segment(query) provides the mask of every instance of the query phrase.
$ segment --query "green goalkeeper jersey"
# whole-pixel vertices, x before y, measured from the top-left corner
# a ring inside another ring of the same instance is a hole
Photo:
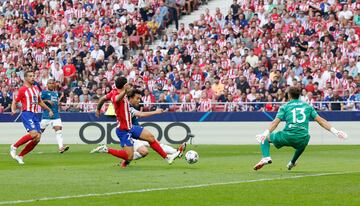
[[[286,104],[280,107],[280,108],[276,116],[276,118],[278,118],[286,122],[285,128],[282,130],[285,132],[289,135],[293,135],[293,137],[301,137],[308,136],[309,134],[308,128],[310,119],[314,119],[318,115],[314,108],[308,104],[302,101],[298,100],[291,100]]]

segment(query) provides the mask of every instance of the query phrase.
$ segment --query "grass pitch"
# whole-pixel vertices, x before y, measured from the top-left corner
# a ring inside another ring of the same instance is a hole
[[[102,154],[89,154],[90,150],[97,145],[72,145],[69,151],[64,154],[58,154],[56,145],[40,145],[29,155],[24,158],[25,165],[21,166],[11,159],[8,153],[9,145],[0,145],[0,205],[109,205],[169,205],[173,206],[204,205],[298,205],[360,205],[360,161],[358,157],[360,153],[360,146],[309,146],[300,159],[299,164],[291,171],[287,171],[286,165],[292,156],[293,150],[289,148],[277,150],[272,147],[271,153],[274,163],[258,171],[253,171],[252,166],[261,158],[258,146],[227,146],[189,145],[187,149],[192,149],[198,152],[200,156],[199,163],[192,165],[187,164],[184,159],[178,159],[170,166],[155,153],[151,151],[149,156],[133,163],[125,170],[117,166],[120,160],[110,155]],[[112,148],[119,148],[116,144]]]

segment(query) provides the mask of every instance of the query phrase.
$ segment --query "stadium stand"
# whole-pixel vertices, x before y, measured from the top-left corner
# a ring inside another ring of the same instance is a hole
[[[302,89],[301,99],[311,104],[318,110],[360,110],[360,88],[359,70],[360,66],[360,2],[350,1],[259,0],[235,0],[227,10],[215,9],[208,9],[206,5],[207,1],[187,0],[147,1],[112,0],[102,1],[95,0],[75,1],[21,1],[3,1],[0,10],[0,83],[0,111],[8,112],[11,99],[20,85],[24,70],[31,69],[36,70],[36,77],[40,87],[45,88],[48,78],[54,78],[61,92],[64,111],[74,111],[91,112],[100,96],[110,91],[115,75],[125,75],[134,86],[144,91],[143,101],[145,110],[153,109],[157,105],[173,111],[277,111],[281,103],[287,100],[286,90],[288,86],[297,86]],[[199,6],[204,12],[189,24],[177,23],[181,15],[190,13]],[[165,30],[172,21],[175,27]],[[158,39],[154,48],[148,46]]]

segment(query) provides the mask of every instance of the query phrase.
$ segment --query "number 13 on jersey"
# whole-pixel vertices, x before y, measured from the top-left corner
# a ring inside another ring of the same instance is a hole
[[[306,119],[305,108],[293,108],[295,109],[291,110],[293,117],[293,123],[302,123],[306,121]]]

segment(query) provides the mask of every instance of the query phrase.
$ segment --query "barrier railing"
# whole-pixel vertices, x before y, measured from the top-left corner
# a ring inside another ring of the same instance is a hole
[[[221,112],[225,111],[225,107],[232,105],[238,107],[238,111],[253,111],[251,107],[264,108],[259,111],[267,111],[264,105],[271,105],[278,109],[281,105],[287,102],[227,102],[211,102],[211,107],[210,111],[217,112]],[[193,111],[201,111],[199,109],[201,104],[193,102],[179,102],[175,103],[163,102],[161,103],[140,103],[146,110],[153,110],[157,108],[167,108],[171,112],[180,112],[184,110],[180,110],[189,105],[193,105]],[[312,105],[316,109],[322,111],[329,111],[332,104],[342,104],[341,109],[345,111],[360,111],[360,101],[316,101],[312,102],[306,102]],[[97,103],[62,103],[60,107],[60,112],[95,112]],[[110,103],[105,103],[101,111],[104,112],[108,110]],[[270,111],[278,111],[276,109]],[[41,111],[41,108],[38,109]]]

